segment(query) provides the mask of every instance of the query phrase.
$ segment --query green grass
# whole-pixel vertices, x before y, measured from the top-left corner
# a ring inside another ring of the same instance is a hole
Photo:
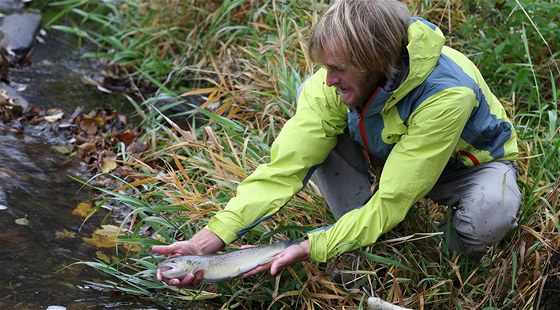
[[[438,24],[449,37],[448,44],[465,52],[479,65],[491,88],[502,101],[514,123],[519,137],[520,157],[519,183],[524,198],[518,228],[509,233],[481,265],[472,264],[463,256],[450,257],[440,249],[441,241],[433,222],[446,216],[445,208],[424,200],[418,203],[413,214],[374,245],[362,249],[358,265],[349,266],[345,255],[326,264],[304,263],[285,269],[276,279],[264,274],[218,285],[218,295],[199,291],[166,287],[155,280],[155,264],[163,258],[148,251],[151,245],[189,238],[205,225],[210,216],[223,207],[234,194],[236,186],[261,163],[266,162],[270,145],[283,124],[295,111],[295,93],[302,80],[315,69],[305,53],[305,39],[311,26],[326,6],[326,2],[276,1],[140,1],[112,2],[67,0],[54,4],[62,8],[60,17],[68,13],[77,22],[64,27],[51,23],[51,28],[71,32],[97,44],[100,50],[85,57],[111,57],[131,72],[136,83],[151,83],[160,90],[144,99],[129,99],[140,115],[145,133],[140,139],[151,147],[140,159],[125,154],[115,176],[121,178],[122,188],[99,188],[99,206],[110,202],[128,208],[129,212],[122,225],[124,232],[119,241],[141,245],[141,253],[121,251],[109,262],[84,262],[113,276],[115,280],[100,285],[157,300],[158,304],[208,298],[224,307],[259,308],[263,306],[325,309],[361,305],[364,294],[333,285],[327,273],[336,264],[347,272],[359,275],[358,283],[368,285],[386,300],[416,309],[530,309],[539,296],[552,256],[559,248],[560,147],[558,110],[559,44],[557,40],[560,8],[557,2],[535,1],[409,1],[412,12]],[[282,212],[253,230],[231,248],[244,243],[266,243],[271,239],[300,238],[308,229],[334,221],[322,199],[311,184],[285,207]],[[201,107],[169,116],[173,121],[161,115],[176,106],[190,106],[195,98],[203,102]],[[162,99],[168,103],[156,110],[153,105]],[[189,128],[178,128],[178,122],[189,124]]]

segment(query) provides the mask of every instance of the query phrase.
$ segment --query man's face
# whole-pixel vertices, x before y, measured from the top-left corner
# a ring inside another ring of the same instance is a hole
[[[350,107],[355,107],[360,104],[366,102],[371,96],[376,87],[375,79],[369,75],[351,72],[346,69],[344,63],[342,63],[336,52],[325,47],[324,51],[324,55],[325,66],[327,70],[326,84],[337,88],[343,102]]]

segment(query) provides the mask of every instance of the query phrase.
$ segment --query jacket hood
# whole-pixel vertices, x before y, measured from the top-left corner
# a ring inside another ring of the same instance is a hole
[[[391,86],[398,86],[391,97],[384,106],[386,110],[395,104],[412,90],[422,83],[435,67],[438,61],[445,42],[445,37],[439,28],[433,24],[421,18],[413,17],[408,29],[408,43],[407,48],[409,60],[409,67],[390,79]],[[387,92],[392,90],[385,89]]]

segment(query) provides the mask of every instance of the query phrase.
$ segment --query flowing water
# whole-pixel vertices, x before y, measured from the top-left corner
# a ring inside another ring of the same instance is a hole
[[[51,149],[52,142],[58,138],[46,134],[39,128],[26,128],[24,134],[14,134],[9,127],[0,125],[0,309],[46,309],[50,306],[61,306],[67,309],[139,309],[153,307],[130,296],[98,290],[86,285],[84,281],[103,282],[106,276],[84,265],[71,264],[81,260],[93,260],[96,250],[83,243],[82,237],[88,237],[101,221],[95,218],[84,223],[82,218],[71,213],[77,204],[90,198],[87,189],[80,189],[80,185],[68,176],[75,176],[80,170],[80,163]],[[46,36],[46,44],[36,44],[32,53],[32,64],[28,67],[10,69],[10,79],[21,91],[22,96],[32,105],[38,105],[44,109],[58,107],[70,114],[78,105],[87,111],[97,107],[115,108],[124,101],[124,96],[111,96],[102,93],[94,87],[81,84],[80,77],[92,70],[92,65],[80,59],[82,51],[73,44],[69,44],[59,32]],[[76,233],[74,235],[59,235],[64,232]]]
[[[79,191],[79,185],[67,176],[76,174],[78,167],[76,162],[67,160],[67,156],[56,154],[41,139],[26,136],[18,137],[2,132],[0,136],[0,199],[0,243],[0,309],[43,309],[55,305],[64,306],[68,309],[86,308],[91,309],[116,307],[120,309],[128,305],[137,305],[127,296],[120,296],[112,293],[93,290],[84,284],[84,280],[101,281],[104,277],[95,271],[87,268],[83,265],[67,266],[79,260],[91,260],[95,255],[95,250],[84,244],[81,238],[86,237],[94,228],[94,220],[88,222],[82,227],[83,219],[71,213],[73,209],[80,201],[87,200],[88,192]],[[75,236],[57,237],[63,231],[75,233]]]

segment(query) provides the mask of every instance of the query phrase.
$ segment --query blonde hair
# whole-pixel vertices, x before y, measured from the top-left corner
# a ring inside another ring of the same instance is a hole
[[[312,31],[309,42],[308,50],[312,61],[325,66],[324,51],[327,46],[340,57],[342,64],[337,64],[352,72],[370,74],[376,77],[390,78],[397,70],[397,66],[408,42],[407,35],[410,14],[405,3],[394,0],[336,0],[322,17]]]

